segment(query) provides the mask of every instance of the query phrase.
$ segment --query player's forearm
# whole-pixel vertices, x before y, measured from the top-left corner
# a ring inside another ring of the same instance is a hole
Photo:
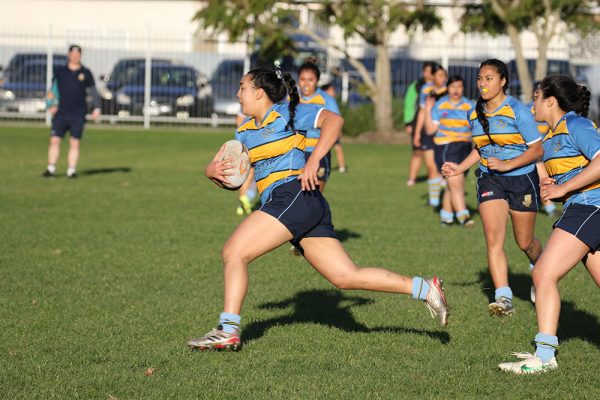
[[[473,148],[473,149],[467,158],[462,161],[459,165],[459,169],[462,171],[465,171],[469,169],[474,165],[480,160],[480,156],[479,151],[475,148]]]
[[[517,157],[506,161],[509,165],[509,170],[511,170],[525,166],[536,162],[543,154],[543,149],[540,140],[530,145],[528,149],[523,153]]]
[[[567,192],[572,192],[582,188],[592,183],[596,182],[600,180],[600,156],[596,156],[579,174],[565,182],[563,185]]]
[[[341,133],[344,122],[343,118],[335,113],[323,111],[322,115],[319,119],[320,135],[319,139],[312,153],[311,157],[315,157],[319,160],[325,156],[338,139]]]

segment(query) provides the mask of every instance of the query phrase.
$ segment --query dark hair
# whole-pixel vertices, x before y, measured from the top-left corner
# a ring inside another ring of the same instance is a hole
[[[273,103],[277,103],[285,99],[289,93],[289,105],[290,119],[288,123],[291,130],[294,131],[294,122],[296,107],[298,105],[300,98],[295,82],[289,73],[283,72],[276,67],[276,71],[265,68],[257,68],[249,71],[248,73],[255,88],[263,89],[268,97]]]
[[[316,64],[312,62],[308,61],[307,61],[300,66],[298,70],[298,77],[303,71],[308,70],[313,71],[317,79],[317,82],[320,78],[320,71]]]
[[[436,63],[432,61],[425,61],[423,64],[422,70],[423,69],[424,69],[428,67],[431,69],[433,69],[433,67]]]
[[[327,84],[323,84],[320,88],[321,90],[326,91],[330,88],[334,86],[333,83],[325,83]]]
[[[562,110],[567,112],[574,111],[582,116],[587,117],[589,110],[591,93],[586,86],[577,84],[571,77],[564,75],[553,75],[545,78],[540,82],[539,87],[544,98],[555,97],[559,106]]]
[[[453,75],[448,79],[447,84],[447,86],[455,82],[463,82],[464,84],[464,79],[459,75]]]
[[[443,66],[437,63],[433,62],[431,66],[431,73],[434,74],[438,71],[441,70],[445,70]]]
[[[482,62],[479,67],[479,72],[485,66],[490,66],[494,67],[500,76],[501,79],[505,79],[505,83],[503,87],[503,92],[506,94],[509,81],[509,75],[507,65],[503,62],[497,59],[489,59]],[[491,144],[495,144],[489,132],[489,122],[485,114],[484,105],[486,102],[480,94],[477,101],[476,106],[477,119],[480,123]]]

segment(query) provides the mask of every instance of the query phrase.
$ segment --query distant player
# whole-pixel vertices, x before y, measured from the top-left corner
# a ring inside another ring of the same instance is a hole
[[[335,99],[317,86],[320,78],[320,70],[313,62],[306,62],[299,67],[298,74],[298,83],[300,90],[300,104],[312,104],[321,106],[325,109],[340,115],[340,111]],[[319,183],[319,188],[323,193],[331,171],[331,153],[329,151],[320,161],[320,167],[318,171]],[[316,128],[310,128],[306,133],[306,143],[305,154],[307,159],[310,157],[320,136],[320,129]]]
[[[341,133],[340,136],[334,145],[334,148],[338,165],[338,172],[343,173],[347,172],[347,168],[345,160],[345,156],[343,148],[341,139],[343,138]],[[323,85],[322,84],[321,89],[330,96],[335,99],[336,97],[336,91],[334,86],[331,82],[327,84]]]
[[[76,169],[80,153],[80,143],[83,133],[87,109],[86,96],[89,92],[92,96],[94,108],[92,114],[92,120],[97,121],[100,116],[100,97],[95,87],[95,82],[91,71],[81,64],[81,47],[77,45],[70,45],[68,53],[68,61],[67,65],[56,67],[55,69],[48,101],[49,111],[53,115],[50,141],[48,151],[48,165],[42,176],[47,177],[54,177],[56,173],[56,166],[59,156],[61,142],[67,131],[70,132],[67,178],[77,178]]]
[[[196,339],[190,339],[186,344],[192,348],[204,350],[221,349],[238,350],[241,345],[240,327],[242,306],[248,289],[248,263],[288,242],[298,247],[315,270],[340,289],[357,289],[406,294],[423,301],[442,326],[446,326],[448,312],[440,280],[435,277],[430,280],[419,277],[410,278],[382,268],[360,268],[351,260],[334,232],[328,203],[318,188],[320,162],[338,138],[344,121],[340,116],[317,105],[301,104],[296,85],[290,75],[281,70],[253,69],[242,77],[238,93],[243,113],[251,118],[238,129],[236,136],[249,150],[251,162],[255,168],[255,177],[263,205],[244,220],[231,235],[221,253],[224,266],[224,304],[217,328]],[[219,152],[204,170],[207,177],[216,183],[226,180],[229,160],[219,161]],[[304,157],[305,131],[314,127],[319,128],[321,134],[308,160]],[[289,96],[290,102],[281,102]]]
[[[413,137],[414,146],[420,149],[423,153],[425,163],[428,173],[428,189],[429,205],[436,208],[440,206],[440,196],[442,188],[443,179],[435,163],[434,148],[434,144],[433,137],[426,134],[424,128],[425,114],[427,111],[425,108],[427,98],[432,97],[438,99],[446,94],[447,71],[439,64],[434,64],[432,68],[433,81],[422,86],[419,99],[419,109]]]
[[[472,148],[471,134],[468,116],[469,111],[475,108],[475,103],[463,96],[464,86],[462,77],[456,75],[449,78],[447,85],[448,93],[437,101],[432,97],[427,98],[426,102],[425,123],[426,133],[434,136],[434,152],[436,164],[440,172],[444,163],[449,161],[459,164],[470,155]],[[452,225],[455,217],[462,227],[470,228],[475,226],[466,205],[464,190],[464,173],[447,179],[447,188],[444,192],[440,212],[440,220],[443,225]]]
[[[479,161],[481,167],[476,171],[477,181],[478,208],[483,225],[487,248],[488,266],[495,289],[495,301],[489,304],[488,309],[492,315],[503,316],[512,314],[514,310],[512,301],[513,295],[508,279],[508,263],[504,249],[508,216],[511,218],[514,236],[518,246],[527,256],[530,262],[531,269],[541,254],[541,243],[534,235],[535,220],[539,205],[539,180],[534,164],[542,155],[541,138],[537,132],[537,126],[528,108],[516,99],[506,94],[509,81],[508,68],[501,60],[491,59],[483,62],[480,66],[477,78],[477,84],[481,94],[469,119],[475,148],[467,158],[461,163],[446,162],[441,169],[447,178],[461,174]]]

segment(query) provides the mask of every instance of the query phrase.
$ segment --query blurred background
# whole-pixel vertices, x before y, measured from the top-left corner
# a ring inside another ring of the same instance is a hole
[[[65,64],[68,45],[75,43],[83,46],[82,61],[92,72],[102,99],[102,123],[106,124],[219,126],[232,125],[239,110],[236,94],[240,76],[251,67],[271,64],[277,58],[290,73],[308,58],[316,61],[323,72],[320,84],[333,83],[345,113],[371,113],[374,119],[373,129],[380,133],[391,128],[401,130],[402,97],[408,85],[419,78],[423,61],[437,61],[448,69],[450,75],[459,74],[465,79],[466,96],[477,98],[475,83],[479,63],[486,58],[498,58],[508,63],[511,75],[510,93],[524,101],[530,101],[532,83],[545,75],[557,73],[570,75],[589,87],[593,95],[592,118],[598,121],[600,105],[600,37],[600,8],[596,1],[570,1],[538,2],[491,0],[473,1],[277,1],[81,0],[2,0],[3,23],[0,27],[0,121],[50,121],[45,109],[45,97],[52,78],[52,65]],[[386,120],[390,110],[392,122]]]

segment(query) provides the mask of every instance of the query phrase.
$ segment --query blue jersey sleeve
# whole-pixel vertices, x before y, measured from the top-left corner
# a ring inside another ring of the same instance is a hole
[[[541,138],[538,132],[537,125],[531,113],[527,107],[519,102],[519,106],[515,107],[514,111],[515,113],[516,124],[519,132],[524,139],[526,144],[529,145],[541,140]]]
[[[594,127],[593,123],[589,120],[585,118],[579,118],[567,122],[567,127],[569,131],[569,135],[575,145],[587,159],[591,160],[600,154],[600,134]]]
[[[307,130],[316,128],[317,119],[320,113],[324,108],[322,106],[310,104],[298,104],[295,115],[294,122],[294,129],[306,131]]]
[[[325,109],[326,109],[339,115],[341,115],[341,114],[340,110],[336,101],[332,96],[326,95],[325,100]]]

